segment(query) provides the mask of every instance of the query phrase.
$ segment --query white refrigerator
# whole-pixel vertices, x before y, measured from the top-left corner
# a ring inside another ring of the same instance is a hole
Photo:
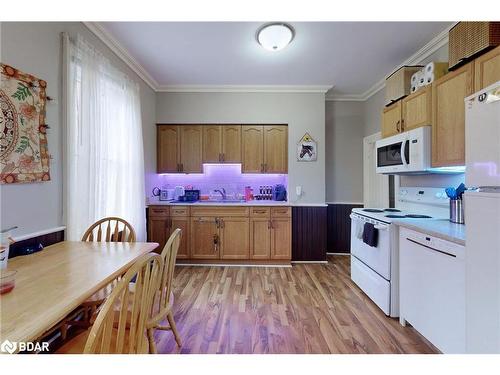
[[[500,353],[500,81],[495,84],[465,99],[465,138],[466,172],[465,179],[467,188],[474,187],[478,190],[465,192],[466,258],[466,352],[471,353]]]

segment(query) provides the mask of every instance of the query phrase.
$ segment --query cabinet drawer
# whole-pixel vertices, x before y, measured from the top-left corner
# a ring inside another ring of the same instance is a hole
[[[274,217],[291,217],[291,207],[272,207],[271,210],[271,216]]]
[[[170,208],[170,215],[173,217],[184,217],[189,216],[189,207],[185,206],[174,206]]]
[[[249,216],[249,207],[224,207],[218,206],[204,207],[196,206],[191,208],[191,216],[215,216],[217,217],[222,216]]]
[[[150,206],[149,209],[149,217],[165,217],[169,216],[170,210],[170,208],[165,206]]]
[[[270,211],[271,211],[270,207],[251,207],[250,209],[250,213],[251,217],[256,217],[269,218],[270,216]]]

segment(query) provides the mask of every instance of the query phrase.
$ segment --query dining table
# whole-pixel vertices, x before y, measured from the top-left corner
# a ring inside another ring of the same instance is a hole
[[[31,255],[21,256],[9,260],[7,270],[16,270],[14,290],[0,296],[0,344],[8,340],[15,343],[36,341],[78,307],[96,292],[126,272],[139,257],[156,249],[159,244],[147,242],[89,242],[63,241],[47,247],[40,251]]]

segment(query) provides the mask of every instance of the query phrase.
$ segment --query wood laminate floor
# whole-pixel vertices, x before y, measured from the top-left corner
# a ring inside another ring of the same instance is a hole
[[[435,349],[412,328],[400,326],[398,320],[386,317],[350,279],[350,261],[348,256],[330,256],[327,264],[297,264],[290,268],[226,267],[177,267],[175,279],[175,319],[184,345],[178,349],[170,331],[156,332],[156,338],[159,353],[435,353]]]

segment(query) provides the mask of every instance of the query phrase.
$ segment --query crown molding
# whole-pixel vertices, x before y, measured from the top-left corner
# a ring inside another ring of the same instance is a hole
[[[156,88],[156,92],[188,93],[322,93],[324,94],[333,87],[332,86],[318,85],[162,85]]]
[[[406,65],[416,65],[422,63],[424,60],[449,42],[449,30],[456,24],[453,23],[411,56],[395,67],[392,71],[393,72]],[[385,87],[385,78],[378,81],[362,94],[330,95],[325,96],[326,101],[365,101]]]
[[[147,71],[116,39],[102,26],[96,22],[83,22],[84,25],[109,48],[153,90],[156,91],[159,85],[156,81]]]

